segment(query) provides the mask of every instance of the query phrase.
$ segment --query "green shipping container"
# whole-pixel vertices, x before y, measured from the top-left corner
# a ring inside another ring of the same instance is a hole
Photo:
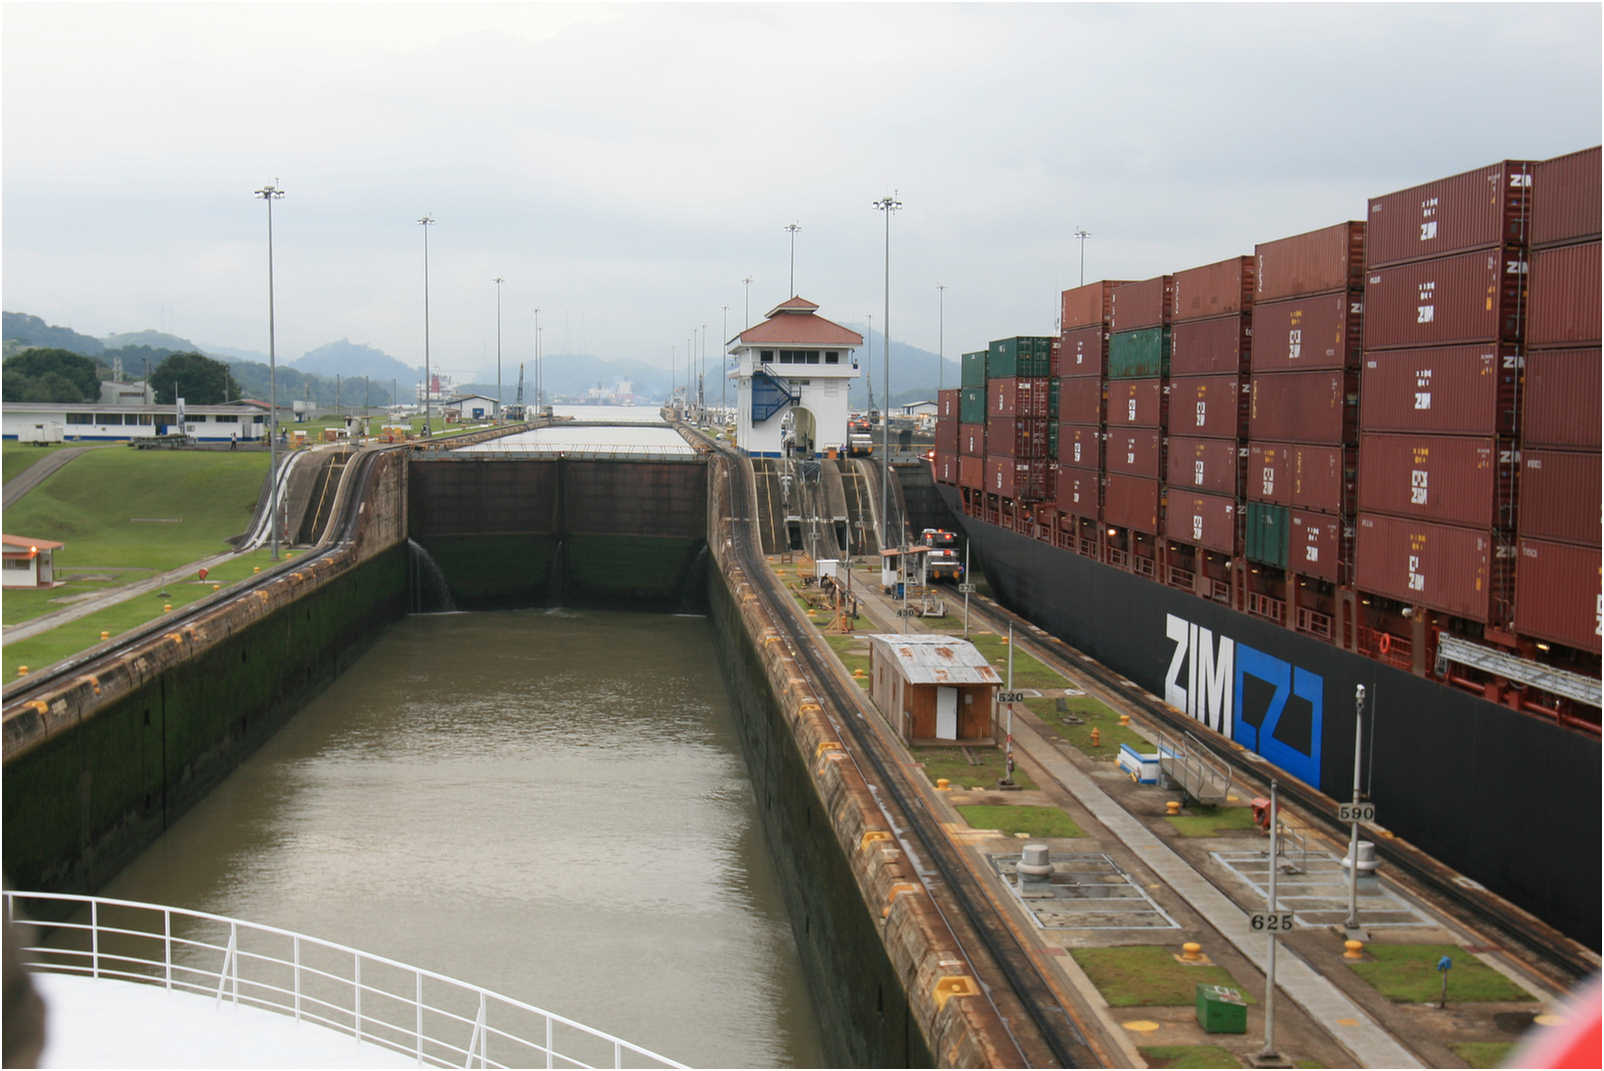
[[[965,387],[960,390],[959,405],[959,424],[985,424],[987,415],[987,393],[984,387],[976,388]]]
[[[1140,329],[1112,334],[1109,341],[1108,379],[1127,379],[1168,377],[1170,370],[1171,340],[1170,328],[1166,326]]]
[[[1049,423],[1048,428],[1049,458],[1057,458],[1059,447],[1059,426],[1055,420]]]
[[[1247,502],[1245,542],[1246,557],[1250,560],[1285,569],[1288,563],[1290,526],[1289,511],[1284,507],[1265,503]]]
[[[1195,1006],[1197,1022],[1208,1033],[1246,1033],[1246,1005],[1239,991],[1228,987],[1201,983],[1197,983],[1195,991]]]
[[[986,385],[988,356],[987,350],[962,354],[961,362],[961,387],[984,389]]]
[[[1050,375],[1052,338],[1042,336],[1017,336],[1012,338],[991,341],[988,353],[987,374],[990,379],[1019,377],[1023,378],[1042,377]]]
[[[1060,380],[1057,376],[1050,379],[1049,390],[1049,419],[1053,426],[1055,435],[1060,409]]]

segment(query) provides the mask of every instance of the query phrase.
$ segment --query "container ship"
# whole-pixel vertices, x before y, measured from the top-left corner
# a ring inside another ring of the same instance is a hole
[[[1255,245],[1252,254],[1138,281],[1102,280],[1062,292],[1059,336],[1005,338],[962,356],[961,388],[941,392],[933,468],[938,490],[965,530],[998,599],[1267,763],[1337,799],[1352,792],[1357,684],[1366,687],[1361,788],[1377,806],[1378,824],[1597,949],[1599,942],[1601,552],[1600,548],[1600,148],[1545,161],[1510,160],[1369,199],[1366,218]]]

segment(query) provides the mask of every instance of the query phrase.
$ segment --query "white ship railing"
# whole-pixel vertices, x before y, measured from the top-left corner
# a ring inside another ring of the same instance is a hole
[[[23,947],[24,962],[31,970],[151,984],[288,1014],[415,1058],[420,1067],[685,1067],[649,1050],[556,1014],[447,976],[292,931],[203,912],[111,898],[7,890],[3,895],[7,919],[48,934],[48,941]],[[48,901],[72,910],[64,921],[42,915]]]

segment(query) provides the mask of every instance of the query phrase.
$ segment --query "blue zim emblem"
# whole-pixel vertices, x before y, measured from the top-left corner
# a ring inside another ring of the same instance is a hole
[[[1320,756],[1323,727],[1323,677],[1222,635],[1217,642],[1211,631],[1171,614],[1166,614],[1166,637],[1175,645],[1164,683],[1165,702],[1240,744],[1313,787],[1320,788]],[[1307,702],[1310,708],[1309,747],[1308,753],[1278,737],[1277,732],[1291,696]],[[1250,689],[1245,686],[1250,679],[1269,687],[1269,698],[1245,709]]]

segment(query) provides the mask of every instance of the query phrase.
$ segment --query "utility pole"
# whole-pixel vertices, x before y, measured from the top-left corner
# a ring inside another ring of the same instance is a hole
[[[945,285],[937,284],[938,294],[938,395],[943,386],[944,364],[944,295]]]
[[[271,206],[274,199],[283,199],[284,193],[276,184],[276,179],[274,184],[269,184],[254,192],[255,196],[264,200],[267,206],[268,252],[269,330],[270,340],[270,423],[269,427],[270,461],[269,481],[270,485],[269,521],[271,556],[274,561],[279,560],[278,521],[278,448],[276,394],[276,344],[274,298],[273,246]],[[149,388],[148,360],[146,382]]]
[[[1349,881],[1349,897],[1348,914],[1344,924],[1349,931],[1359,931],[1360,923],[1357,909],[1358,853],[1359,821],[1358,814],[1361,797],[1360,791],[1362,746],[1362,718],[1365,706],[1366,688],[1361,684],[1355,687],[1355,723],[1352,795],[1353,810],[1348,857]]]
[[[742,279],[745,290],[745,318],[744,323],[746,327],[751,327],[750,308],[750,286],[753,281],[752,277],[749,275]]]
[[[535,382],[536,416],[541,416],[543,404],[541,391],[543,382],[540,349],[540,333],[539,318],[541,309],[537,308],[533,309],[535,330]]]
[[[795,235],[800,228],[798,223],[794,222],[784,228],[790,233],[790,281],[788,295],[792,297],[796,296],[796,289],[794,283],[794,269]]]
[[[424,244],[424,308],[425,330],[425,372],[424,383],[425,417],[424,434],[426,439],[431,433],[432,409],[432,380],[429,345],[429,285],[428,228],[437,221],[426,214],[416,221],[423,228]]]
[[[885,287],[884,296],[885,308],[882,331],[884,339],[884,367],[883,388],[885,395],[885,406],[882,413],[883,435],[882,478],[882,510],[887,526],[887,543],[891,542],[889,504],[889,418],[892,395],[889,372],[889,355],[890,237],[890,226],[892,213],[901,209],[902,203],[896,198],[894,190],[893,195],[884,197],[874,203],[874,207],[885,214]]]
[[[866,354],[864,364],[866,378],[867,396],[867,407],[866,412],[872,413],[875,408],[872,384],[872,312],[867,317],[867,324],[865,336],[866,342]]]
[[[493,280],[496,285],[496,308],[497,312],[496,323],[497,353],[497,407],[496,422],[500,423],[502,418],[501,413],[503,404],[502,385],[501,328],[501,292],[504,278],[498,275]]]
[[[727,355],[727,342],[729,337],[727,330],[727,315],[729,306],[726,304],[721,306],[723,317],[721,332],[720,361],[721,377],[721,403],[720,422],[721,428],[727,419],[727,384],[728,380]]]
[[[1092,235],[1083,228],[1077,227],[1073,235],[1080,241],[1080,285],[1084,285],[1085,281],[1084,261],[1085,245],[1085,240]]]
[[[1268,926],[1269,941],[1265,997],[1265,1036],[1264,1045],[1259,1055],[1260,1064],[1280,1062],[1274,1043],[1274,1001],[1276,981],[1277,924]],[[1268,891],[1268,904],[1270,919],[1274,920],[1279,913],[1277,903],[1277,876],[1279,868],[1278,817],[1278,782],[1273,778],[1270,783],[1270,849]]]
[[[708,324],[701,323],[701,347],[698,368],[698,406],[700,423],[706,425],[705,404],[705,376],[706,354],[706,337]]]

